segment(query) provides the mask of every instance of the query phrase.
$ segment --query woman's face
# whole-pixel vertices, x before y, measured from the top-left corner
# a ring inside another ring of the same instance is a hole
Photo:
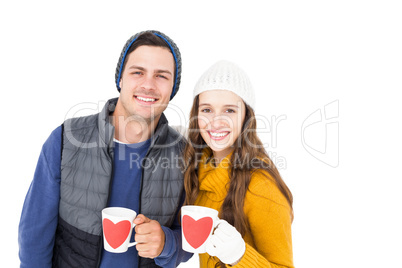
[[[221,160],[234,150],[236,144],[234,144],[236,140],[240,135],[245,116],[245,105],[243,101],[239,96],[232,92],[227,90],[213,90],[204,92],[199,95],[198,121],[201,137],[212,150],[216,159]]]

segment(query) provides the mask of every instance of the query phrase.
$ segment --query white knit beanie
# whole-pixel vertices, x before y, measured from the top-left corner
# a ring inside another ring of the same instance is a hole
[[[201,93],[206,91],[213,90],[227,90],[232,92],[242,98],[244,102],[248,104],[255,111],[255,98],[254,91],[252,87],[251,83],[246,73],[236,65],[230,61],[221,60],[216,63],[209,68],[200,78],[197,83],[194,89],[193,94],[194,98]]]

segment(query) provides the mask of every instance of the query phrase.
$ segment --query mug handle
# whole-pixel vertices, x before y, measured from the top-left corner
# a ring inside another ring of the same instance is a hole
[[[135,245],[139,242],[130,242],[128,245],[128,247],[130,247]],[[134,223],[132,223],[132,229],[137,225]]]

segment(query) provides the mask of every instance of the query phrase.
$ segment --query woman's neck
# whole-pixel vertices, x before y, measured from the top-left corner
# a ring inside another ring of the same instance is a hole
[[[233,152],[234,148],[230,147],[231,148],[227,148],[221,151],[213,151],[214,164],[217,166],[221,163],[222,160],[226,158],[229,154]]]

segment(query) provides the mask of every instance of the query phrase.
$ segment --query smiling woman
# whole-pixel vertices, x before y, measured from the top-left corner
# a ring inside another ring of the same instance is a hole
[[[219,161],[226,157],[233,149],[232,147],[240,134],[245,115],[245,105],[241,98],[233,92],[226,90],[214,90],[202,92],[199,96],[198,123],[201,135],[205,142],[212,150],[214,154],[214,158]]]
[[[193,107],[190,114],[189,137],[184,153],[187,164],[185,171],[186,204],[203,206],[218,210],[219,216],[223,221],[217,226],[206,247],[206,253],[200,254],[200,267],[224,267],[237,264],[241,267],[271,267],[271,263],[283,267],[293,267],[293,259],[291,233],[291,224],[293,217],[292,205],[293,201],[292,195],[256,134],[256,121],[254,113],[254,93],[247,75],[234,64],[226,61],[220,61],[207,70],[195,86]]]

